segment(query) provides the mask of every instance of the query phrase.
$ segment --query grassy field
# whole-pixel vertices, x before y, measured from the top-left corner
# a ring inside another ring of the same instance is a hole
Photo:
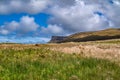
[[[106,45],[110,43],[104,43],[97,42],[93,44],[90,42],[92,44],[86,43],[76,43],[54,44],[36,45],[31,45],[13,44],[1,44],[0,47],[0,80],[120,80],[120,68],[119,61],[117,62],[110,59],[98,57],[94,56],[84,57],[83,53],[85,53],[83,51],[78,53],[77,52],[75,53],[74,51],[70,54],[64,51],[60,50],[60,47],[62,47],[61,49],[66,48],[71,48],[67,50],[70,50],[73,47],[79,46],[79,49],[81,45],[83,46],[82,48],[86,47],[83,45],[90,46],[96,46],[101,48],[102,45],[103,49],[109,48],[108,47],[108,45]],[[119,43],[118,45],[114,45],[110,44],[109,46],[110,46],[113,48],[118,46],[119,48]],[[52,50],[53,48],[55,49],[55,46],[57,50]],[[97,43],[99,43],[99,47],[98,45]],[[87,52],[88,54],[90,53],[88,52]],[[107,57],[108,53],[106,56]]]

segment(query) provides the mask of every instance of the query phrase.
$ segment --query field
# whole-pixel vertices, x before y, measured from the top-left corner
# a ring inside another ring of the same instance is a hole
[[[30,45],[24,44],[0,44],[0,80],[120,80],[120,40],[118,39],[114,40],[100,41],[76,43],[70,42],[71,43],[51,44],[28,44]]]

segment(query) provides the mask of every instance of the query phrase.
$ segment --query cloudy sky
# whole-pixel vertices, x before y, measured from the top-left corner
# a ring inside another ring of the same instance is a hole
[[[0,42],[9,42],[28,43],[44,43],[48,41],[49,41],[51,36],[54,35],[64,36],[79,32],[87,31],[91,31],[100,30],[108,28],[120,28],[120,0],[0,0]]]

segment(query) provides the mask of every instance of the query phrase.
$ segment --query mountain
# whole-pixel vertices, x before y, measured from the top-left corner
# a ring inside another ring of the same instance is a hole
[[[120,29],[118,28],[119,29],[113,28],[109,28],[111,29],[101,30],[99,31],[85,32],[76,33],[66,37],[66,38],[61,39],[59,40],[58,38],[56,42],[56,38],[54,38],[53,42],[51,38],[51,42],[53,43],[57,43],[70,42],[80,42],[91,41],[104,40],[111,39],[115,39],[120,38]]]

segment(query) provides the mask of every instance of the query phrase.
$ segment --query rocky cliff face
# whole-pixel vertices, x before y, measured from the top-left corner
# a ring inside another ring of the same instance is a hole
[[[64,36],[52,36],[52,37],[49,43],[58,43],[66,39],[68,37]]]

